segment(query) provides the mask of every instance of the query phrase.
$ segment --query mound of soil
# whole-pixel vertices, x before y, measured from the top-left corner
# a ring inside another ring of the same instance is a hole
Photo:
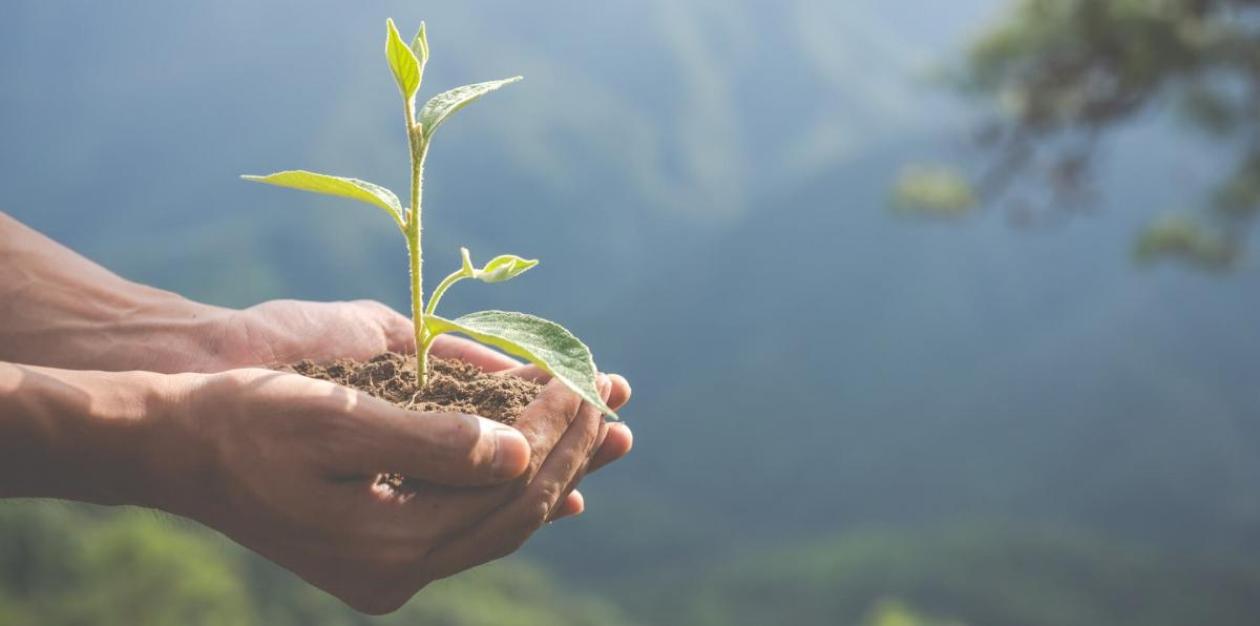
[[[417,388],[414,357],[390,352],[381,354],[367,361],[342,360],[320,363],[305,360],[286,366],[281,369],[318,379],[330,381],[360,390],[404,408],[423,412],[455,412],[478,415],[511,425],[541,390],[540,384],[513,376],[487,373],[466,362],[429,357],[429,385],[422,391]]]
[[[427,412],[455,412],[478,415],[506,424],[513,424],[529,403],[541,392],[542,385],[513,376],[487,373],[467,362],[429,357],[429,383],[424,390],[418,390],[414,357],[388,352],[376,356],[366,362],[344,359],[320,363],[304,360],[278,369],[336,383],[362,391],[406,409]],[[416,492],[417,486],[404,476],[396,474],[380,474],[376,479],[377,486],[400,497],[405,497]]]

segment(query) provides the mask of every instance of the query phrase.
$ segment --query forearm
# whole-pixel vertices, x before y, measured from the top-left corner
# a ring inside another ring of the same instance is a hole
[[[169,371],[171,363],[185,364],[189,354],[208,352],[203,345],[218,339],[214,334],[227,310],[191,301],[176,294],[127,281],[0,212],[0,360],[78,369]]]
[[[163,427],[173,388],[167,376],[142,372],[116,373],[66,370],[0,363],[0,498],[21,497],[46,497],[106,504],[133,504],[163,508],[175,472],[169,456],[172,452]]]

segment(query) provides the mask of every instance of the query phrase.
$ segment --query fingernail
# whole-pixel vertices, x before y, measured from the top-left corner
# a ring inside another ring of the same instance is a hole
[[[524,436],[514,428],[504,426],[494,430],[495,446],[494,456],[492,462],[492,470],[496,476],[504,478],[514,477],[523,472],[529,461],[529,448]]]

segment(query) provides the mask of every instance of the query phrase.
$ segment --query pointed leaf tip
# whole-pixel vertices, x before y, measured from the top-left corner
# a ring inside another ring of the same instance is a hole
[[[510,78],[467,85],[455,88],[439,94],[428,100],[421,110],[419,116],[425,139],[429,139],[438,127],[453,114],[488,93],[509,84],[522,80],[523,76],[515,76]]]
[[[401,226],[403,219],[403,212],[400,201],[394,193],[388,189],[360,179],[334,176],[301,170],[280,171],[266,176],[250,175],[241,175],[244,180],[328,195],[350,198],[376,206],[384,210]]]
[[[421,21],[417,33],[413,38],[410,44],[411,49],[419,61],[422,72],[424,67],[427,62],[429,55],[429,48],[427,38],[426,25],[424,21]]]
[[[521,274],[538,265],[539,261],[535,259],[527,259],[514,255],[501,255],[491,260],[481,269],[476,271],[474,275],[477,279],[487,283],[494,283],[507,281]]]
[[[411,47],[403,41],[392,18],[388,18],[387,23],[387,37],[385,49],[386,59],[397,84],[404,99],[410,102],[414,99],[421,82],[421,65]]]

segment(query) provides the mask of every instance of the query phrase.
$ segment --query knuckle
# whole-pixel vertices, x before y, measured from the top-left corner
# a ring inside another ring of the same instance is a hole
[[[507,557],[521,549],[525,544],[533,532],[532,530],[528,532],[519,532],[503,538],[495,547],[486,554],[484,562],[490,562]]]
[[[581,415],[582,443],[584,447],[588,449],[593,447],[600,436],[602,429],[602,420],[596,410],[584,411],[583,417]]]
[[[380,616],[395,612],[400,608],[410,599],[410,595],[376,589],[365,593],[356,594],[353,598],[342,598],[348,605],[358,611],[369,615]]]
[[[579,398],[556,380],[546,386],[538,398],[539,407],[546,417],[561,418],[570,423],[576,414],[579,404]]]
[[[523,531],[523,535],[520,541],[522,545],[526,538],[545,524],[551,512],[554,499],[547,497],[539,497],[530,502],[521,516],[519,527]]]

